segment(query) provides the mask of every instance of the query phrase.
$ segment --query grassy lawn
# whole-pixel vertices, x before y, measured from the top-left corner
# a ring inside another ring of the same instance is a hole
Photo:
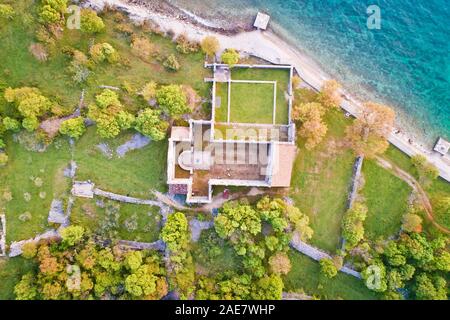
[[[276,124],[287,124],[288,120],[288,104],[285,96],[288,90],[289,80],[289,69],[268,69],[246,68],[236,68],[232,69],[231,76],[232,80],[249,80],[272,81],[277,81],[277,97]],[[256,94],[252,91],[251,91],[245,95],[245,99],[251,96],[253,100],[256,98]],[[273,90],[269,90],[272,94],[272,98],[270,98],[270,102],[273,103]],[[258,115],[255,111],[253,115],[258,117],[263,115]],[[233,94],[233,90],[235,83],[232,86],[232,96]],[[233,104],[232,106],[231,112],[233,112]],[[258,92],[262,90],[261,88]]]
[[[362,193],[365,198],[369,210],[367,218],[365,222],[365,230],[366,236],[373,241],[379,237],[385,238],[395,235],[400,229],[402,217],[407,211],[408,202],[408,198],[412,190],[407,184],[386,170],[377,165],[374,161],[364,160],[362,173],[363,172],[365,180],[365,184]]]
[[[412,164],[410,157],[403,153],[398,149],[391,145],[387,151],[384,156],[386,158],[399,167],[412,175],[417,179],[418,175],[417,171]],[[437,202],[439,198],[446,196],[450,196],[450,183],[439,177],[439,178],[435,180],[429,185],[424,187],[429,197],[433,208],[436,208]],[[450,228],[450,216],[440,215],[435,212],[435,220],[440,224],[445,227]],[[425,228],[426,227],[432,228],[428,231],[436,232],[438,230],[431,223],[425,224]]]
[[[62,36],[49,52],[51,57],[44,63],[40,63],[27,51],[30,44],[36,42],[35,32],[39,25],[32,6],[34,1],[26,0],[14,5],[15,10],[18,14],[24,11],[34,14],[28,15],[31,21],[24,21],[22,15],[17,15],[15,19],[0,27],[0,36],[2,43],[0,54],[1,67],[0,76],[6,86],[16,87],[23,86],[36,86],[47,96],[59,102],[65,111],[69,113],[76,107],[82,88],[87,89],[86,104],[92,103],[95,95],[101,91],[98,85],[107,85],[120,87],[126,83],[137,90],[141,89],[144,84],[152,80],[162,84],[169,84],[173,83],[191,85],[202,97],[209,97],[210,84],[205,83],[203,79],[211,75],[211,70],[203,67],[203,61],[204,57],[202,53],[184,55],[177,52],[171,39],[154,34],[145,33],[138,27],[132,27],[135,33],[149,38],[158,56],[163,59],[170,54],[174,54],[182,67],[177,73],[166,70],[156,58],[144,61],[134,55],[130,48],[131,38],[115,31],[114,27],[118,24],[109,16],[103,17],[106,27],[104,32],[95,36],[95,43],[108,42],[117,50],[125,63],[116,65],[103,64],[97,65],[89,81],[81,86],[76,84],[68,70],[70,58],[61,52],[62,47],[70,47],[75,48],[87,54],[93,37],[76,30],[65,29]],[[138,109],[133,98],[123,102],[130,111]]]
[[[146,205],[139,205],[115,202],[100,198],[92,199],[85,199],[77,198],[74,207],[71,217],[72,223],[84,226],[94,232],[98,231],[101,227],[106,225],[107,215],[110,211],[106,209],[109,205],[113,205],[117,210],[117,218],[113,219],[116,222],[111,230],[116,233],[117,239],[137,241],[148,242],[152,242],[159,239],[160,221],[159,207],[155,207]],[[102,203],[101,207],[97,202]],[[108,223],[112,225],[109,219]]]
[[[347,198],[354,160],[354,155],[341,144],[345,129],[351,120],[342,116],[339,111],[331,111],[326,117],[329,130],[323,142],[313,150],[306,150],[300,141],[300,151],[295,163],[291,183],[291,196],[299,208],[310,217],[311,225],[314,230],[314,234],[311,243],[332,253],[338,248],[341,230],[341,220],[346,210]]]
[[[167,141],[151,141],[149,145],[141,149],[130,151],[122,158],[118,158],[114,152],[116,147],[130,138],[133,132],[127,132],[123,133],[117,138],[113,140],[102,140],[95,132],[95,127],[90,127],[84,136],[76,143],[75,150],[75,160],[78,166],[76,177],[77,180],[91,180],[100,188],[107,191],[139,197],[150,197],[150,189],[156,189],[162,191],[166,191],[166,169]],[[101,143],[106,143],[113,152],[112,158],[108,158],[96,146]]]
[[[216,106],[215,113],[215,121],[218,122],[227,122],[228,104],[228,84],[226,83],[216,83],[216,101],[220,96],[220,107]]]
[[[192,243],[192,249],[194,253],[193,255],[196,266],[197,272],[201,274],[206,274],[215,275],[229,271],[233,271],[239,273],[241,269],[240,257],[236,255],[235,251],[232,246],[228,244],[219,238],[213,229],[203,230],[199,240],[197,243]],[[213,244],[219,245],[221,253],[211,259],[209,253]]]
[[[230,122],[245,123],[250,123],[273,124],[273,107],[274,109],[273,100],[274,88],[273,84],[259,83],[231,83],[231,90]]]
[[[70,162],[70,152],[67,140],[58,138],[44,153],[28,151],[20,144],[14,141],[10,134],[6,138],[9,160],[8,164],[0,170],[0,211],[6,212],[7,228],[6,238],[7,242],[31,238],[49,228],[47,221],[50,204],[54,198],[66,199],[70,188],[70,179],[64,177],[64,170]]]
[[[22,275],[32,270],[36,266],[32,261],[25,259],[21,257],[16,257],[14,258],[0,258],[0,300],[15,300],[14,287],[18,281],[20,281]]]
[[[427,189],[433,208],[436,208],[438,200],[443,197],[450,197],[450,183],[441,178],[436,179]],[[434,215],[436,222],[450,229],[450,216],[436,212]]]
[[[306,294],[319,296],[323,299],[336,300],[336,299],[355,300],[369,300],[378,299],[377,295],[366,287],[362,280],[357,279],[349,275],[344,274],[340,272],[335,278],[331,279],[326,278],[320,274],[320,264],[306,256],[291,250],[289,254],[292,266],[290,273],[284,277],[285,291],[289,291],[294,292],[303,289]]]

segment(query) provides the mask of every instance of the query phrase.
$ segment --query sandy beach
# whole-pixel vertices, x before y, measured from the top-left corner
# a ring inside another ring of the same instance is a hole
[[[183,20],[175,14],[167,14],[162,10],[156,10],[150,6],[145,6],[138,1],[122,0],[89,0],[84,3],[95,9],[101,9],[107,3],[127,12],[132,19],[140,21],[151,20],[160,26],[163,31],[171,31],[176,35],[184,33],[193,40],[199,41],[208,35],[213,35],[218,38],[222,51],[226,48],[234,48],[245,54],[255,56],[276,64],[289,64],[294,66],[302,79],[314,89],[320,90],[323,82],[330,78],[312,59],[302,54],[271,31],[262,31],[256,30],[237,33],[232,30],[224,30],[210,22],[206,22],[183,10]],[[389,142],[410,156],[422,154],[439,169],[441,177],[450,182],[450,155],[442,156],[411,140],[410,135],[400,128],[401,133],[396,133],[397,129],[390,135]],[[353,116],[358,117],[363,105],[348,92],[341,90],[345,98],[341,107]]]

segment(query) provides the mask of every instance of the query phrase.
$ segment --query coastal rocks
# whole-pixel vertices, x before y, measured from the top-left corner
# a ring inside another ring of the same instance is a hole
[[[151,141],[151,139],[139,133],[137,133],[133,135],[131,139],[126,142],[118,147],[117,146],[116,152],[118,156],[119,157],[123,157],[129,151],[142,148],[148,145]]]

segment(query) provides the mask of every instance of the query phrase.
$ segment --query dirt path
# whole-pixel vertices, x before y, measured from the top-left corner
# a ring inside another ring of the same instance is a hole
[[[378,157],[376,159],[378,164],[384,168],[390,171],[399,178],[404,181],[415,191],[419,198],[419,200],[423,206],[428,218],[436,228],[445,233],[450,235],[450,230],[447,228],[442,226],[435,221],[433,214],[433,209],[430,201],[427,194],[422,187],[415,178],[408,173],[398,167],[385,159]]]

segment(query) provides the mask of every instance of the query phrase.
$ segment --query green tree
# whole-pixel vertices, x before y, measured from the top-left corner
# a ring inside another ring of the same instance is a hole
[[[408,213],[403,216],[402,225],[402,229],[406,231],[407,232],[421,232],[422,228],[422,218],[416,214],[412,213]]]
[[[97,14],[94,10],[88,9],[84,9],[82,10],[81,11],[81,31],[87,33],[98,33],[104,30],[105,28],[103,21]]]
[[[176,118],[190,111],[187,104],[187,99],[185,94],[182,89],[180,85],[168,85],[160,88],[156,93],[156,99],[158,104],[163,111],[168,114],[172,117]]]
[[[62,229],[61,234],[62,239],[65,244],[69,246],[73,246],[78,243],[82,240],[85,233],[85,229],[81,226],[73,225]]]
[[[447,300],[447,288],[445,279],[439,276],[431,277],[424,273],[421,274],[416,277],[416,298],[420,300]]]
[[[14,292],[17,300],[32,300],[37,298],[38,294],[37,288],[35,286],[34,281],[34,277],[32,273],[28,273],[24,275],[23,275],[22,279],[18,282],[14,288]]]
[[[37,246],[36,242],[26,242],[22,247],[22,256],[27,259],[31,259],[35,257],[37,253]]]
[[[364,235],[364,227],[363,223],[367,216],[367,208],[364,204],[360,203],[355,203],[352,208],[348,210],[344,217],[342,221],[342,235],[346,242],[345,244],[346,248],[350,249],[354,247],[363,239]]]
[[[226,49],[222,54],[221,58],[223,63],[227,64],[231,67],[232,67],[239,62],[240,55],[239,54],[235,49]]]
[[[75,118],[69,119],[62,122],[60,127],[59,130],[60,133],[76,139],[80,138],[84,133],[86,130],[85,124],[84,123],[84,119],[81,117],[77,117]]]
[[[185,215],[181,212],[177,212],[168,216],[168,219],[161,232],[161,238],[166,244],[169,250],[176,252],[186,248],[189,241],[189,237],[188,222]]]
[[[151,138],[156,141],[161,140],[165,138],[168,127],[168,123],[160,119],[161,110],[155,110],[148,108],[140,112],[136,118],[135,129],[141,133]]]
[[[180,64],[176,58],[174,54],[171,54],[164,60],[163,65],[164,67],[172,71],[177,71],[181,68]]]
[[[439,171],[436,166],[435,166],[431,163],[427,161],[426,157],[422,155],[416,155],[411,158],[411,162],[415,167],[419,175],[421,182],[425,184],[428,184],[439,176]]]
[[[131,251],[127,253],[125,257],[125,263],[126,267],[130,269],[131,271],[135,271],[142,265],[143,259],[142,255],[140,251]]]
[[[273,273],[280,274],[288,274],[291,269],[291,263],[289,258],[287,254],[283,252],[279,252],[269,258],[269,262],[270,268]]]
[[[201,47],[204,53],[208,56],[214,56],[218,51],[220,47],[220,46],[219,42],[217,38],[213,36],[206,36],[201,42]]]
[[[9,19],[9,20],[13,18],[15,14],[15,12],[12,6],[7,4],[0,4],[0,19]]]
[[[256,281],[256,289],[251,294],[251,298],[257,300],[281,300],[282,296],[282,293],[284,285],[282,280],[279,275],[273,274],[269,276],[265,276],[261,278]]]
[[[327,277],[328,278],[333,278],[337,275],[338,271],[332,259],[326,258],[320,260],[321,273]]]
[[[115,63],[119,61],[119,55],[115,49],[111,44],[107,43],[99,43],[92,45],[89,50],[89,53],[92,59],[95,63],[100,63],[105,61],[112,64]]]
[[[17,120],[13,118],[9,117],[5,117],[4,119],[3,117],[3,124],[6,130],[9,130],[13,132],[17,132],[20,130],[21,126],[20,122]]]
[[[8,161],[8,155],[6,153],[2,152],[0,152],[0,167],[2,167],[6,165]]]
[[[156,96],[157,87],[157,83],[153,81],[151,81],[144,86],[141,92],[142,95],[146,101],[148,101],[155,98]]]

